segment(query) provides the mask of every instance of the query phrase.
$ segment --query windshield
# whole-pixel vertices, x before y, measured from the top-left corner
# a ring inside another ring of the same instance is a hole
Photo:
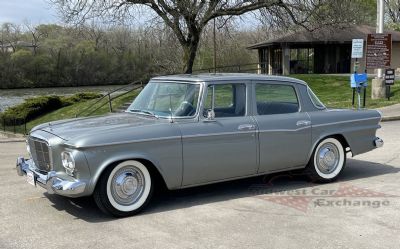
[[[170,117],[171,115],[174,117],[190,117],[196,115],[199,96],[200,84],[186,83],[156,82],[150,82],[141,92],[136,98],[127,110],[129,112],[155,116],[158,117]]]

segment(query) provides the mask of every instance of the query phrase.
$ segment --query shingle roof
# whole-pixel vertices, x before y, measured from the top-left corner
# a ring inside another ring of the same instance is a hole
[[[367,35],[372,33],[376,33],[376,28],[369,26],[364,25],[358,26],[353,25],[346,28],[339,28],[325,27],[317,30],[313,32],[306,31],[302,31],[294,33],[276,38],[270,39],[266,41],[255,44],[248,47],[250,49],[255,49],[268,46],[282,44],[282,43],[287,44],[295,43],[298,44],[321,43],[325,44],[328,43],[350,43],[354,39],[366,39]],[[392,34],[392,42],[400,42],[400,32],[396,31],[386,31],[384,32]]]

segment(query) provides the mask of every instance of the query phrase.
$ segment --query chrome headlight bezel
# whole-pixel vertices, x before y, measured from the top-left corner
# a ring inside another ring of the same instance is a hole
[[[75,171],[75,160],[72,153],[68,151],[64,151],[62,152],[61,153],[61,157],[62,165],[65,169],[66,173],[72,177]]]

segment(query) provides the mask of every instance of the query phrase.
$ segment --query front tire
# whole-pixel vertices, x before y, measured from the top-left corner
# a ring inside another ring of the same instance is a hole
[[[329,137],[319,142],[313,153],[309,163],[306,169],[306,173],[311,181],[320,182],[331,182],[336,180],[343,169],[345,165],[346,161],[346,154],[343,146],[340,141],[333,137]]]
[[[147,205],[151,198],[153,191],[153,184],[150,172],[145,165],[137,161],[131,160],[119,163],[113,167],[107,168],[101,176],[94,192],[94,199],[98,207],[104,212],[112,215],[116,217],[123,217],[133,215],[139,212]]]

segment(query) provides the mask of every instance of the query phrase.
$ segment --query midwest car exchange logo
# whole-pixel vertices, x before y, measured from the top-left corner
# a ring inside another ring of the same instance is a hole
[[[255,195],[254,197],[298,210],[306,213],[310,207],[316,208],[327,207],[363,207],[378,208],[390,205],[390,198],[399,196],[386,194],[368,189],[355,186],[348,183],[337,183],[321,185],[313,184],[304,188],[295,188],[288,186],[279,187],[273,184],[273,180],[272,180],[265,184],[259,184],[253,185],[248,189]]]

